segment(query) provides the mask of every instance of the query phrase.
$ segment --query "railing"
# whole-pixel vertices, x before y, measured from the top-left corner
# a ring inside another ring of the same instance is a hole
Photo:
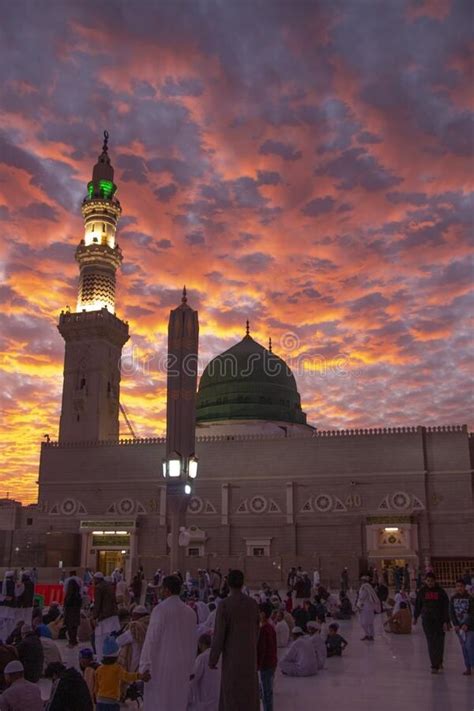
[[[361,428],[337,430],[325,430],[315,431],[311,435],[299,433],[291,434],[246,434],[224,435],[200,435],[196,437],[197,442],[253,441],[297,439],[313,439],[333,437],[338,437],[411,434],[420,433],[423,429],[428,433],[442,433],[465,432],[470,438],[474,433],[467,432],[467,425],[448,425],[427,427],[415,426],[379,428]],[[133,438],[113,440],[96,440],[76,442],[65,442],[53,441],[43,442],[42,446],[46,448],[55,448],[96,447],[157,445],[166,443],[166,437],[149,437],[147,438]]]

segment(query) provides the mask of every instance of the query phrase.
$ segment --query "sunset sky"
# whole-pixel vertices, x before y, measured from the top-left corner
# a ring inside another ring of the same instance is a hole
[[[472,423],[472,206],[472,3],[468,0],[186,0],[3,3],[0,33],[0,212],[3,233],[0,244],[1,494],[33,502],[42,434],[58,435],[64,345],[56,327],[59,311],[76,303],[78,272],[73,253],[83,234],[80,206],[107,128],[110,133],[109,149],[123,210],[117,238],[125,256],[117,287],[117,315],[130,321],[131,338],[124,351],[122,399],[140,437],[163,433],[165,398],[163,365],[168,310],[178,304],[183,283],[187,286],[190,305],[199,310],[202,364],[243,337],[247,317],[254,337],[265,345],[272,336],[273,350],[294,368],[308,420],[319,428]]]

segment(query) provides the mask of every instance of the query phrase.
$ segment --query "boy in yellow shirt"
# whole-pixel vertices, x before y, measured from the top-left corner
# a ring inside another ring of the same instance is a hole
[[[95,685],[96,711],[120,711],[121,686],[122,682],[131,683],[141,679],[146,682],[150,680],[150,675],[148,671],[143,674],[127,672],[122,666],[117,663],[117,658],[119,654],[119,647],[114,637],[109,636],[104,640],[102,664],[97,669],[95,673]]]

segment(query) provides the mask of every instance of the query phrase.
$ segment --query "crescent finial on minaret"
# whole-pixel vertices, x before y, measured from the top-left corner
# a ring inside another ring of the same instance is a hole
[[[106,153],[108,152],[108,146],[109,132],[106,130],[104,130],[104,134],[103,152]]]
[[[273,338],[269,337],[269,345],[268,349],[271,354],[272,352],[272,339]]]
[[[249,336],[250,334],[250,324],[248,318],[246,321],[246,336]]]

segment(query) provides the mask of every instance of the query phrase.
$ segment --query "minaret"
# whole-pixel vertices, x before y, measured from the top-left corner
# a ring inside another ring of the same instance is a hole
[[[84,236],[77,248],[75,257],[79,264],[80,272],[77,308],[75,313],[61,312],[58,328],[66,343],[65,352],[63,390],[59,437],[60,442],[117,440],[119,431],[119,405],[120,363],[122,347],[128,339],[128,324],[115,316],[115,291],[116,271],[122,261],[122,253],[115,239],[117,223],[121,213],[121,206],[115,195],[117,188],[113,181],[114,173],[108,153],[108,134],[105,130],[103,149],[93,170],[92,178],[87,187],[88,195],[83,199]]]

